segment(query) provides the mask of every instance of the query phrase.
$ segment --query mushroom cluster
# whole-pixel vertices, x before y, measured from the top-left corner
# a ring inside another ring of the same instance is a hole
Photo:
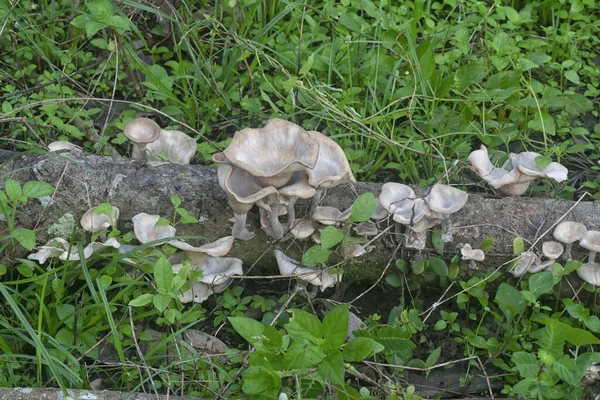
[[[264,230],[270,236],[279,240],[294,226],[295,216],[295,204],[298,198],[308,199],[343,182],[355,182],[348,162],[342,149],[335,142],[318,132],[313,131],[309,132],[297,125],[280,119],[270,119],[263,128],[254,129],[247,128],[235,133],[231,142],[223,152],[214,154],[213,159],[218,165],[218,177],[220,186],[227,193],[228,203],[234,212],[235,221],[232,232],[233,237],[243,240],[249,240],[255,235],[245,227],[248,212],[255,204],[259,207]],[[287,222],[283,225],[280,220],[281,215],[287,215]]]
[[[528,251],[521,254],[515,267],[511,272],[512,275],[516,277],[520,277],[527,273],[536,273],[545,270],[552,271],[552,266],[556,261],[564,252],[564,247],[560,242],[554,241],[547,241],[542,244],[542,253],[546,260],[542,262],[540,257],[534,251]]]
[[[283,275],[296,277],[298,285],[307,298],[314,298],[319,290],[323,291],[328,288],[334,286],[342,280],[342,275],[335,275],[323,270],[312,268],[302,265],[302,263],[287,256],[278,250],[274,251],[280,273]],[[309,289],[307,291],[307,285],[311,285]]]
[[[141,117],[134,119],[127,124],[124,129],[124,135],[134,143],[132,151],[132,158],[139,158],[146,159],[150,161],[160,161],[167,160],[172,163],[177,164],[189,164],[196,152],[197,146],[195,139],[180,131],[172,130],[162,130],[159,125],[151,119]]]
[[[517,154],[511,153],[505,164],[501,167],[495,167],[491,162],[486,148],[483,144],[480,149],[470,153],[468,159],[478,175],[502,195],[511,196],[519,196],[525,193],[531,183],[538,178],[551,178],[558,182],[566,181],[568,172],[567,168],[556,162],[552,162],[543,168],[538,167],[535,160],[541,155],[534,152],[525,152]]]
[[[234,276],[243,276],[242,261],[236,258],[229,258],[223,257],[231,250],[234,240],[233,236],[227,236],[210,243],[200,246],[195,246],[179,240],[170,240],[165,242],[181,251],[170,256],[170,261],[178,263],[173,265],[173,272],[177,273],[183,267],[182,260],[189,259],[191,263],[191,270],[202,270],[202,276],[196,281],[191,283],[191,289],[179,296],[182,303],[191,302],[201,303],[214,293],[221,293],[230,283]],[[141,213],[132,218],[135,236],[141,244],[161,239],[165,239],[176,236],[176,229],[169,225],[156,225],[161,216]],[[154,246],[164,243],[157,242]]]

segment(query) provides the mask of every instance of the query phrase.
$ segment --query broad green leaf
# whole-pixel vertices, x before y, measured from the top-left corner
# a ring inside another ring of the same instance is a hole
[[[579,383],[579,379],[577,377],[577,366],[575,360],[564,354],[553,362],[551,365],[551,368],[562,380],[571,385],[575,385]]]
[[[166,309],[171,301],[171,297],[167,295],[161,294],[155,294],[152,299],[153,303],[157,310],[161,313]]]
[[[320,346],[316,346],[306,339],[302,339],[298,340],[294,340],[287,350],[283,358],[283,362],[287,369],[294,370],[300,370],[314,367],[320,363],[324,359],[326,355],[320,348]]]
[[[181,217],[180,222],[186,224],[195,223],[199,222],[198,221],[195,217],[191,216],[187,210],[183,208],[176,208],[175,210],[180,216]]]
[[[403,282],[402,278],[398,275],[393,273],[391,274],[386,275],[385,280],[390,286],[395,287],[397,288],[402,286]]]
[[[523,378],[532,378],[536,376],[540,369],[541,365],[534,354],[523,352],[514,352],[511,358],[512,363],[516,365],[511,369],[518,371]]]
[[[402,259],[398,259],[395,263],[396,268],[397,268],[403,273],[408,273],[409,271],[406,261]]]
[[[329,249],[341,242],[344,238],[345,234],[344,232],[332,226],[327,226],[321,233],[321,242],[320,246],[324,249]]]
[[[154,295],[149,293],[145,293],[133,299],[129,302],[129,305],[133,307],[140,307],[145,306],[151,303],[153,299]]]
[[[292,317],[285,327],[290,336],[295,339],[298,338],[303,338],[307,339],[313,343],[318,344],[322,341],[323,334],[321,322],[313,315],[305,311],[297,309],[292,309],[288,311],[292,314]]]
[[[171,223],[170,222],[167,218],[161,217],[160,217],[155,224],[156,227],[163,226],[167,226]]]
[[[161,256],[156,262],[154,268],[154,276],[157,288],[157,291],[161,294],[166,294],[172,286],[172,282],[174,274],[171,265],[165,257],[161,255]]]
[[[303,254],[302,261],[303,264],[310,267],[314,267],[318,264],[322,264],[327,261],[331,253],[331,251],[323,248],[321,245],[315,245],[311,247]]]
[[[99,214],[105,215],[111,217],[113,216],[113,210],[114,210],[111,204],[104,202],[106,203],[101,203],[95,208],[94,213]]]
[[[428,262],[431,269],[435,274],[441,277],[447,277],[448,275],[448,267],[445,261],[440,258],[436,257],[429,257]]]
[[[38,181],[30,181],[26,182],[23,188],[23,194],[29,198],[40,198],[52,194],[54,191],[54,187],[44,182]]]
[[[488,251],[492,249],[494,245],[494,239],[492,238],[487,238],[483,240],[479,248],[483,251]]]
[[[349,307],[347,304],[343,304],[329,311],[325,316],[322,323],[322,330],[325,340],[335,349],[339,349],[344,344],[348,331]]]
[[[529,290],[538,298],[541,294],[552,293],[554,284],[553,274],[550,272],[545,271],[543,272],[539,272],[530,276],[528,281],[529,285]]]
[[[174,195],[170,197],[171,203],[172,203],[175,208],[176,206],[176,208],[180,206],[182,201],[181,200],[180,196],[176,195]]]
[[[411,266],[412,270],[415,275],[419,275],[423,273],[428,264],[428,260],[426,259],[420,259],[420,260],[413,262]]]
[[[26,249],[31,251],[35,247],[36,237],[34,231],[28,229],[22,228],[18,228],[13,230],[11,236],[16,240]]]
[[[257,395],[266,392],[276,392],[279,390],[280,382],[280,378],[265,367],[261,366],[252,366],[241,374],[243,381],[242,390],[249,395]]]
[[[525,301],[523,297],[519,291],[510,285],[503,282],[498,288],[494,302],[496,302],[507,318],[510,321],[524,309],[525,305]]]
[[[569,325],[561,323],[560,325],[567,333],[565,337],[566,341],[577,347],[584,346],[592,345],[596,345],[600,344],[600,339],[599,339],[589,331],[573,327]]]
[[[235,331],[246,340],[249,344],[255,345],[262,335],[264,330],[264,325],[261,323],[253,319],[245,317],[228,317],[228,319]]]
[[[444,241],[442,239],[442,235],[440,231],[436,229],[432,231],[431,238],[434,249],[439,255],[443,255],[444,251],[445,245]]]
[[[344,360],[351,362],[358,362],[363,360],[372,355],[380,352],[384,350],[384,346],[376,340],[370,338],[364,337],[355,337],[348,342],[344,347],[343,352],[343,356]]]
[[[555,135],[556,131],[555,123],[553,117],[545,111],[536,111],[534,114],[534,119],[529,121],[527,125],[530,128],[534,130],[539,131],[546,133],[550,135]]]
[[[307,60],[302,66],[299,72],[300,77],[301,76],[304,76],[311,70],[314,60],[315,53],[311,53]]]
[[[121,16],[119,16],[115,15],[108,18],[106,22],[108,25],[118,29],[122,29],[127,30],[130,26],[130,22],[128,18]]]
[[[466,64],[459,68],[456,72],[455,79],[457,86],[457,90],[461,92],[465,91],[468,87],[472,85],[481,83],[484,78],[485,78],[486,74],[485,66],[482,63],[473,61]]]
[[[508,20],[514,24],[518,24],[520,23],[520,19],[519,12],[517,11],[513,8],[509,6],[505,6],[501,8],[504,10],[504,11]]]
[[[426,368],[429,368],[435,365],[439,359],[441,355],[441,347],[437,347],[427,358],[425,362]]]
[[[319,375],[324,379],[330,382],[335,385],[344,385],[344,380],[345,366],[342,358],[342,354],[339,350],[333,352],[323,359],[319,366],[318,371]]]
[[[61,304],[56,307],[56,311],[60,321],[70,328],[73,329],[75,310],[74,306],[70,304]]]
[[[573,70],[569,70],[565,72],[565,78],[569,80],[571,82],[577,85],[581,84],[580,83],[580,79],[579,76],[577,72]]]
[[[515,237],[513,241],[513,254],[520,254],[524,252],[525,250],[524,242],[522,237]]]
[[[361,195],[354,200],[351,212],[351,218],[352,222],[363,222],[369,220],[373,214],[375,210],[376,206],[376,201],[375,197],[372,192],[368,192]]]
[[[547,351],[554,356],[557,356],[563,354],[563,349],[567,333],[567,329],[563,329],[565,325],[556,320],[548,318],[546,322],[546,326],[543,328],[531,333],[531,336],[537,339],[537,344],[543,349]]]
[[[6,194],[10,200],[14,201],[18,201],[22,195],[22,192],[20,184],[16,180],[9,178],[5,180],[5,190]]]

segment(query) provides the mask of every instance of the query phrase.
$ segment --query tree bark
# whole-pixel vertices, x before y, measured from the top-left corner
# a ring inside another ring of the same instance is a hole
[[[124,232],[132,230],[131,218],[137,213],[144,212],[171,218],[175,212],[170,200],[171,195],[179,195],[185,208],[201,222],[195,224],[177,225],[177,235],[204,237],[200,242],[212,241],[231,234],[233,212],[227,204],[227,198],[219,186],[215,168],[197,165],[179,165],[167,164],[153,166],[141,160],[93,156],[82,152],[38,154],[19,154],[0,150],[1,176],[2,182],[9,177],[23,183],[33,180],[44,181],[56,187],[52,203],[44,205],[38,200],[30,200],[26,206],[19,208],[17,215],[18,224],[35,225],[39,243],[43,243],[51,237],[47,231],[63,214],[70,213],[78,220],[88,208],[107,201],[120,209],[119,229]],[[513,239],[518,236],[524,239],[526,249],[535,242],[535,249],[540,250],[543,240],[552,240],[552,229],[542,240],[536,241],[561,218],[583,223],[590,229],[600,229],[600,202],[584,201],[579,202],[539,198],[496,198],[471,194],[466,206],[448,220],[453,239],[445,245],[444,259],[449,259],[460,252],[460,244],[469,243],[476,249],[485,238],[494,238],[494,247],[486,253],[486,260],[477,267],[483,271],[493,269],[513,258]],[[248,227],[257,234],[249,241],[236,240],[229,256],[241,258],[247,266],[255,265],[261,273],[276,274],[277,270],[272,250],[280,249],[290,256],[300,259],[302,252],[313,244],[306,242],[278,242],[269,238],[261,231],[256,207],[248,216]],[[397,246],[392,229],[374,242],[375,249],[366,255],[352,260],[345,267],[346,274],[356,281],[375,281],[390,261],[396,258],[410,259],[434,253],[429,234],[425,250],[416,251]],[[351,206],[357,195],[370,191],[378,196],[382,184],[360,182],[355,185],[342,185],[329,191],[323,203],[343,210]],[[296,204],[296,217],[307,216],[310,209],[310,200]],[[575,245],[575,255],[583,255],[584,250]]]

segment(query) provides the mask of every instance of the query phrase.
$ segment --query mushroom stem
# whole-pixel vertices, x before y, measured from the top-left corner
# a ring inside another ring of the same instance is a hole
[[[539,259],[537,263],[531,265],[529,268],[528,272],[532,273],[536,273],[541,271],[552,265],[555,261],[555,259],[550,259],[546,261],[541,263],[540,264]]]
[[[568,261],[572,259],[571,254],[572,247],[573,243],[566,243],[565,250],[562,256],[562,259]]]
[[[289,202],[287,206],[287,222],[285,226],[286,230],[291,230],[292,227],[295,220],[295,204],[297,200],[297,197],[289,197]]]
[[[595,251],[590,251],[588,258],[588,263],[595,263],[595,259],[597,252]]]
[[[254,233],[246,229],[246,225],[247,213],[239,214],[234,212],[235,222],[232,231],[232,236],[238,239],[243,240],[248,240],[254,237]]]
[[[135,143],[134,146],[136,146],[140,154],[140,158],[143,160],[147,160],[147,156],[146,149],[147,143]]]
[[[471,259],[470,261],[469,259],[469,269],[473,270],[477,270],[478,269],[476,265],[475,260]]]
[[[317,189],[316,192],[315,196],[313,196],[312,201],[312,209],[314,209],[318,206],[319,206],[322,200],[325,196],[326,192],[326,190],[322,189]]]
[[[276,204],[271,204],[271,213],[269,217],[270,226],[273,232],[273,237],[278,240],[282,238],[285,234],[285,230],[283,226],[279,220],[279,203],[274,203]]]
[[[394,235],[397,242],[400,243],[402,239],[402,237],[401,224],[397,223],[394,223]]]

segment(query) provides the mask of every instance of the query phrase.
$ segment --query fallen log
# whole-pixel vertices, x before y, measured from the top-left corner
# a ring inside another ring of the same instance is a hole
[[[170,199],[171,195],[179,195],[185,208],[200,221],[196,224],[177,226],[177,235],[200,236],[211,241],[230,234],[232,225],[228,220],[233,216],[225,195],[217,183],[216,168],[198,165],[182,165],[166,164],[153,166],[142,160],[94,156],[82,152],[37,154],[21,154],[0,150],[1,182],[10,177],[22,183],[33,180],[43,181],[57,187],[51,202],[32,200],[18,210],[17,219],[20,224],[35,225],[39,243],[51,238],[47,229],[54,227],[61,216],[70,213],[78,220],[88,208],[107,201],[120,209],[119,229],[124,232],[132,230],[131,217],[141,212],[169,217],[173,215],[174,209]],[[533,243],[539,251],[543,240],[551,240],[551,227],[561,219],[581,222],[591,229],[600,229],[600,202],[586,201],[579,202],[539,198],[496,198],[471,194],[465,208],[450,217],[449,226],[453,239],[445,245],[444,258],[448,259],[459,253],[460,244],[469,243],[476,249],[485,238],[494,238],[494,246],[486,255],[486,260],[479,266],[480,270],[491,270],[513,258],[513,239],[518,236],[523,238],[527,249]],[[273,250],[278,249],[300,260],[302,252],[312,245],[307,242],[275,242],[261,231],[256,208],[249,214],[248,227],[257,234],[253,239],[246,241],[236,240],[230,256],[242,259],[246,265],[255,265],[263,272],[277,273]],[[407,260],[435,253],[429,239],[424,250],[414,251],[395,244],[393,228],[374,242],[375,249],[366,255],[352,260],[346,266],[346,275],[357,281],[375,281],[391,259],[400,258]],[[322,203],[343,210],[349,207],[358,195],[370,191],[378,195],[382,184],[360,182],[355,185],[342,185],[330,191]],[[308,215],[310,202],[298,202],[296,216]]]

